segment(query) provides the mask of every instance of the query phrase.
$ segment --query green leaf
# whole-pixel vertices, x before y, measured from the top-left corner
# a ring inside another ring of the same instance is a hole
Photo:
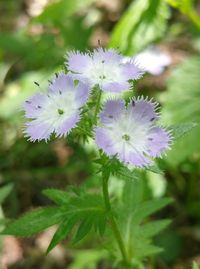
[[[134,223],[139,223],[145,218],[151,214],[166,206],[171,203],[172,203],[173,199],[169,198],[158,198],[156,199],[144,202],[140,205],[138,207],[133,214],[133,219]]]
[[[132,214],[137,205],[142,201],[143,195],[143,185],[144,183],[142,179],[141,178],[137,178],[133,179],[133,178],[131,179],[126,179],[123,191],[123,201],[126,206],[127,210],[129,210]]]
[[[160,99],[163,105],[162,108],[162,123],[166,125],[174,125],[174,136],[177,138],[183,136],[182,138],[175,142],[172,146],[171,150],[169,150],[165,159],[170,165],[175,167],[187,158],[191,157],[195,154],[199,154],[200,148],[199,138],[200,136],[200,93],[199,89],[200,81],[199,71],[200,67],[200,59],[199,55],[194,57],[190,57],[180,64],[176,66],[172,72],[167,82],[167,92],[160,94]],[[179,123],[183,124],[178,126]]]
[[[145,258],[161,252],[163,250],[159,247],[152,245],[153,237],[164,229],[170,224],[170,220],[150,221],[148,222],[150,215],[161,209],[173,201],[171,198],[157,198],[152,200],[144,201],[145,197],[146,187],[142,172],[139,175],[138,170],[136,174],[139,177],[134,179],[130,177],[126,177],[125,184],[123,190],[123,195],[119,205],[116,209],[116,213],[118,217],[117,220],[119,224],[125,246],[129,259],[133,261],[143,262]],[[120,254],[116,253],[114,254],[117,256]]]
[[[193,262],[192,269],[199,269],[199,268],[198,264],[194,261]]]
[[[94,269],[98,268],[98,264],[103,260],[109,259],[108,258],[108,252],[104,250],[102,250],[98,248],[99,249],[86,249],[76,250],[76,252],[73,258],[73,260],[67,268],[70,269]]]
[[[76,243],[88,234],[93,227],[100,232],[101,235],[105,229],[106,218],[106,214],[102,197],[96,194],[86,194],[80,191],[78,193],[76,188],[76,195],[72,195],[72,192],[67,194],[68,200],[64,201],[65,203],[65,215],[64,221],[60,223],[59,227],[55,233],[53,237],[47,250],[47,252],[51,251],[58,243],[66,237],[73,228],[78,225],[77,231],[75,237],[74,235],[73,243]],[[57,195],[60,191],[54,190],[53,194],[57,194],[52,197],[57,199]],[[63,203],[63,200],[57,202]],[[74,189],[71,189],[73,193]],[[49,195],[49,189],[48,192]]]
[[[146,257],[150,257],[156,254],[158,254],[162,252],[164,250],[160,247],[159,247],[149,244],[148,243],[143,241],[144,240],[141,240],[137,247],[134,249],[135,255],[136,258],[137,256],[137,259],[142,259]]]
[[[196,123],[190,122],[192,123],[186,123],[176,124],[169,127],[169,128],[172,132],[174,140],[181,138],[183,136],[188,133],[194,128],[198,126],[198,124]]]
[[[4,201],[9,194],[13,188],[13,184],[8,184],[0,188],[0,204]]]
[[[150,237],[154,236],[160,232],[161,231],[165,229],[171,222],[171,220],[160,220],[151,222],[148,223],[143,225],[139,230],[138,236],[139,235],[141,235],[141,237]]]
[[[118,172],[117,170],[116,176],[120,176],[119,177],[126,180],[126,179],[135,180],[133,179],[138,179],[139,175],[138,177],[138,172],[136,170],[132,171],[127,168],[127,167],[124,166],[120,168]]]
[[[200,19],[198,13],[197,13],[194,5],[194,1],[192,0],[164,0],[168,3],[173,7],[176,8],[190,19],[199,30],[200,28]]]
[[[45,189],[42,193],[46,196],[51,200],[55,202],[56,204],[60,205],[67,204],[69,201],[69,194],[67,192],[55,189]]]
[[[76,243],[85,237],[90,231],[93,225],[93,222],[92,217],[93,216],[89,217],[83,220],[80,224],[78,228],[77,232],[73,241],[74,245]]]
[[[76,234],[73,240],[73,243],[76,243],[89,233],[92,228],[99,231],[101,235],[105,229],[106,218],[106,214],[103,200],[101,196],[96,194],[86,194],[80,192],[79,195],[81,196],[73,195],[75,196],[69,195],[70,198],[65,206],[65,217],[64,222],[60,224],[59,228],[56,232],[48,248],[48,252],[54,248],[58,242],[65,238],[74,226],[78,226]]]
[[[69,218],[75,218],[74,221],[74,225],[80,223],[76,234],[74,239],[74,243],[76,243],[84,237],[92,228],[93,227],[100,232],[100,234],[104,233],[106,220],[107,218],[103,200],[102,197],[96,194],[88,194],[81,197],[75,197],[69,201],[70,204],[68,208],[67,213]]]
[[[59,227],[55,233],[48,247],[47,252],[48,253],[61,241],[66,238],[68,234],[69,234],[73,227],[75,222],[74,223],[74,218],[70,218],[70,219],[65,220],[62,222],[61,222]]]
[[[34,18],[33,21],[48,24],[53,24],[57,23],[64,18],[66,19],[68,17],[72,15],[77,11],[83,9],[85,6],[85,8],[93,2],[95,1],[93,0],[85,0],[81,1],[77,0],[62,0],[54,2],[50,4],[49,4],[39,16]]]
[[[116,25],[111,35],[111,39],[109,45],[111,47],[118,47],[122,52],[130,55],[143,49],[149,44],[161,37],[162,37],[165,32],[167,24],[167,20],[169,17],[169,11],[168,6],[165,1],[159,0],[150,1],[148,0],[137,0],[132,2],[130,6]]]
[[[40,232],[45,229],[62,221],[65,215],[65,210],[54,207],[46,207],[48,208],[43,208],[35,210],[31,212],[27,213],[16,221],[10,223],[1,233],[2,234],[6,234],[20,236],[30,236]]]
[[[155,162],[154,165],[147,167],[146,169],[152,172],[157,174],[161,174],[162,176],[163,172]]]

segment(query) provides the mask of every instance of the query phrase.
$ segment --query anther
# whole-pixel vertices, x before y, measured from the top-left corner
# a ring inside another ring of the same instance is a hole
[[[34,81],[34,84],[38,86],[39,87],[40,87],[39,83],[38,83]]]
[[[126,134],[125,133],[122,137],[125,141],[129,141],[130,140],[130,136]]]
[[[60,109],[58,109],[58,113],[59,115],[63,115],[64,114],[64,110]]]

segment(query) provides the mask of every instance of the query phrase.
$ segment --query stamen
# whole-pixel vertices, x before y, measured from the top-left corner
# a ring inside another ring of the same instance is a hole
[[[125,141],[129,141],[130,140],[130,136],[126,134],[125,133],[122,137]]]
[[[64,114],[64,110],[60,109],[58,109],[58,113],[59,115],[63,115]]]
[[[79,80],[76,80],[75,78],[74,82],[74,86],[77,86],[79,84]]]
[[[106,76],[104,75],[98,77],[101,79],[106,79]]]
[[[38,83],[34,81],[34,84],[38,86],[39,87],[40,87],[39,83]]]

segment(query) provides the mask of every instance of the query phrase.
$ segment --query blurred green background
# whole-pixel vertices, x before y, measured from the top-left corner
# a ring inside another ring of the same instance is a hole
[[[200,2],[192,0],[50,0],[0,0],[0,180],[1,224],[3,228],[3,217],[14,218],[35,207],[50,203],[41,195],[41,190],[48,187],[54,187],[63,189],[72,184],[84,184],[95,188],[98,180],[93,174],[94,167],[91,160],[96,153],[92,144],[86,146],[82,143],[68,139],[55,140],[50,142],[30,143],[23,136],[24,117],[21,109],[23,101],[39,89],[33,82],[39,83],[40,87],[45,90],[54,72],[63,68],[64,54],[68,51],[77,49],[83,51],[98,46],[98,39],[103,47],[115,47],[128,56],[132,56],[153,45],[170,56],[172,62],[162,74],[155,76],[147,74],[138,82],[136,93],[153,97],[160,102],[162,109],[162,123],[168,125],[183,122],[200,122]],[[145,195],[154,197],[168,195],[175,199],[173,205],[154,218],[170,217],[173,221],[171,227],[160,235],[157,242],[166,249],[160,256],[148,262],[146,268],[166,269],[171,268],[190,268],[193,260],[200,262],[200,124],[174,145],[165,159],[159,162],[160,167],[164,169],[164,174],[160,175],[149,172],[144,173]],[[49,256],[45,257],[45,250],[53,231],[50,230],[38,236],[27,239],[19,239],[8,237],[1,238],[0,268],[39,269],[63,268],[78,269],[112,268],[105,260],[106,253],[101,249],[91,250],[94,245],[99,245],[98,239],[89,238],[78,247],[68,246],[67,241],[57,247]],[[115,193],[120,192],[120,182],[115,179],[111,186]]]

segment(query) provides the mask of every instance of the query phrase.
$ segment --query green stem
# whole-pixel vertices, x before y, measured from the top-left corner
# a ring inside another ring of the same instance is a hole
[[[124,263],[126,268],[128,268],[128,261],[124,244],[122,237],[120,233],[120,231],[114,218],[112,214],[111,206],[108,189],[108,184],[109,174],[104,174],[103,172],[103,177],[102,184],[103,194],[105,205],[107,212],[109,212],[109,215],[111,227],[113,231],[113,233],[115,237],[121,252]]]
[[[99,91],[96,104],[94,115],[94,120],[96,124],[97,121],[97,117],[98,111],[99,113],[101,99],[102,91],[101,89],[98,89]]]

